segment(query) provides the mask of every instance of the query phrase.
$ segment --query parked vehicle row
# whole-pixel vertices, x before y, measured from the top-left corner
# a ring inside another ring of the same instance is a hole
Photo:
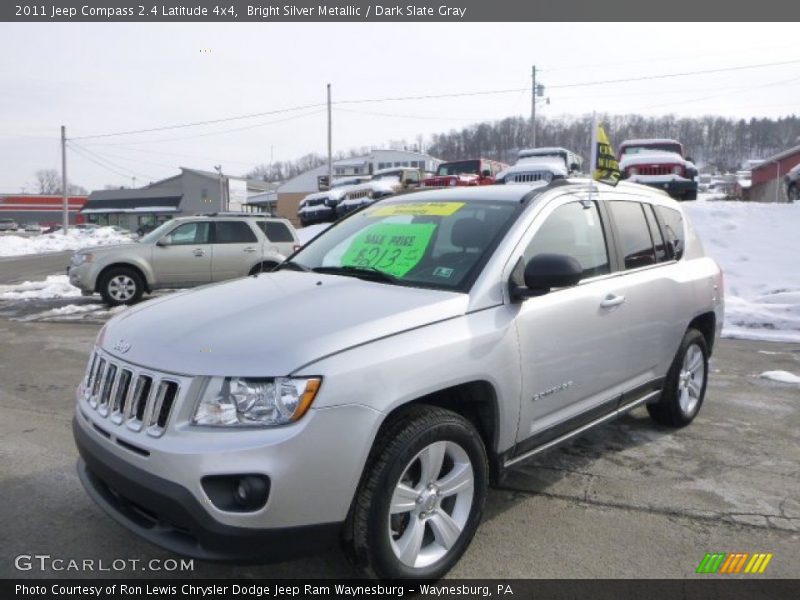
[[[698,188],[698,172],[691,158],[685,157],[682,145],[678,141],[670,139],[634,139],[625,141],[620,145],[618,158],[623,178],[664,190],[675,199],[684,200],[696,200]]]
[[[680,428],[694,421],[703,404],[709,375],[709,358],[720,335],[724,305],[721,269],[705,253],[681,206],[664,193],[624,181],[614,188],[574,177],[544,184],[450,187],[385,198],[325,230],[273,272],[166,297],[112,318],[98,337],[77,391],[73,432],[80,455],[78,470],[84,489],[105,512],[134,533],[175,553],[211,560],[280,561],[341,544],[346,556],[368,575],[386,578],[441,578],[466,551],[482,519],[489,486],[521,462],[642,405],[660,426]],[[262,239],[255,220],[179,218],[140,242],[142,260],[156,270],[166,255],[165,271],[198,259],[213,274],[216,255],[234,247],[233,228]],[[99,250],[71,270],[126,289],[137,276],[131,268],[120,269]]]

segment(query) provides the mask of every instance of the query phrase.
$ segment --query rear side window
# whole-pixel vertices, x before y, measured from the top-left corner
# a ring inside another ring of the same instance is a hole
[[[534,236],[524,254],[524,259],[526,263],[538,254],[556,253],[573,257],[580,263],[583,269],[583,279],[611,272],[603,228],[597,206],[594,202],[587,206],[579,202],[570,202],[557,208],[550,214]]]
[[[657,206],[657,210],[664,227],[664,235],[667,246],[667,251],[671,259],[679,260],[683,255],[685,248],[685,239],[683,217],[679,211],[661,206]]]
[[[657,262],[664,262],[671,259],[668,253],[666,245],[654,213],[654,206],[647,204],[643,205],[647,221],[655,248],[656,258]]]
[[[257,223],[259,227],[270,241],[275,243],[286,242],[294,242],[294,238],[288,227],[283,222],[267,221],[258,221]]]
[[[219,221],[215,223],[215,237],[214,242],[217,244],[256,243],[257,241],[256,235],[246,223],[239,221]]]
[[[626,270],[634,269],[656,264],[656,256],[648,225],[642,205],[638,202],[622,201],[613,201],[609,203],[616,223],[624,261],[624,266]]]

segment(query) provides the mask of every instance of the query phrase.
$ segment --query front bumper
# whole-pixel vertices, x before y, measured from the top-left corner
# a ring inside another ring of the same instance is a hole
[[[71,264],[67,266],[66,271],[70,284],[80,289],[84,295],[90,294],[95,291],[96,278],[91,271],[91,265],[85,264],[76,266]]]
[[[326,550],[336,543],[342,524],[338,522],[289,527],[262,529],[234,526],[221,523],[212,517],[191,491],[181,485],[143,470],[120,458],[108,449],[77,421],[82,417],[76,416],[73,421],[73,433],[80,455],[77,468],[80,479],[89,496],[116,521],[148,541],[178,554],[205,560],[245,562],[275,562]],[[320,480],[320,490],[324,489],[324,482]]]
[[[675,198],[681,198],[693,192],[696,194],[698,185],[696,181],[679,177],[670,177],[660,178],[656,176],[633,176],[627,179],[632,182],[638,183],[666,191],[671,196]]]

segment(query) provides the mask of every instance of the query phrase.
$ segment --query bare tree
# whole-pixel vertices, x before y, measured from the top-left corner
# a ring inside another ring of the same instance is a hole
[[[38,193],[48,195],[62,194],[62,188],[61,175],[59,171],[55,169],[40,169],[35,172],[35,176]],[[84,195],[88,194],[88,190],[82,186],[68,182],[67,187],[67,193],[70,195]]]
[[[61,191],[60,173],[55,169],[41,169],[35,172],[36,183],[40,194],[55,194]]]

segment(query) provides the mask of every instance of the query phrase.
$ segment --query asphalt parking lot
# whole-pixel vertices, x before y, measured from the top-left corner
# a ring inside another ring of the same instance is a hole
[[[757,374],[770,370],[800,371],[800,345],[722,340],[715,354],[706,402],[695,423],[677,432],[653,425],[643,408],[522,466],[490,494],[484,522],[465,557],[451,573],[450,577],[635,578],[712,577],[694,573],[706,552],[769,552],[775,555],[762,577],[797,577],[800,568],[800,386],[762,380]],[[0,301],[0,470],[2,543],[0,547],[0,577],[97,576],[96,572],[16,571],[13,558],[22,554],[43,554],[66,559],[165,559],[171,555],[134,537],[103,514],[83,492],[75,472],[76,451],[71,436],[72,394],[84,371],[89,350],[104,318],[88,321],[25,319],[63,301],[56,300]],[[353,576],[338,551],[321,556],[268,566],[224,566],[194,561],[194,570],[180,576],[269,578]],[[62,273],[65,260],[55,257],[0,262],[0,283],[41,278],[43,273]],[[102,576],[170,575],[166,573],[124,570]],[[77,297],[69,302],[98,302]]]

